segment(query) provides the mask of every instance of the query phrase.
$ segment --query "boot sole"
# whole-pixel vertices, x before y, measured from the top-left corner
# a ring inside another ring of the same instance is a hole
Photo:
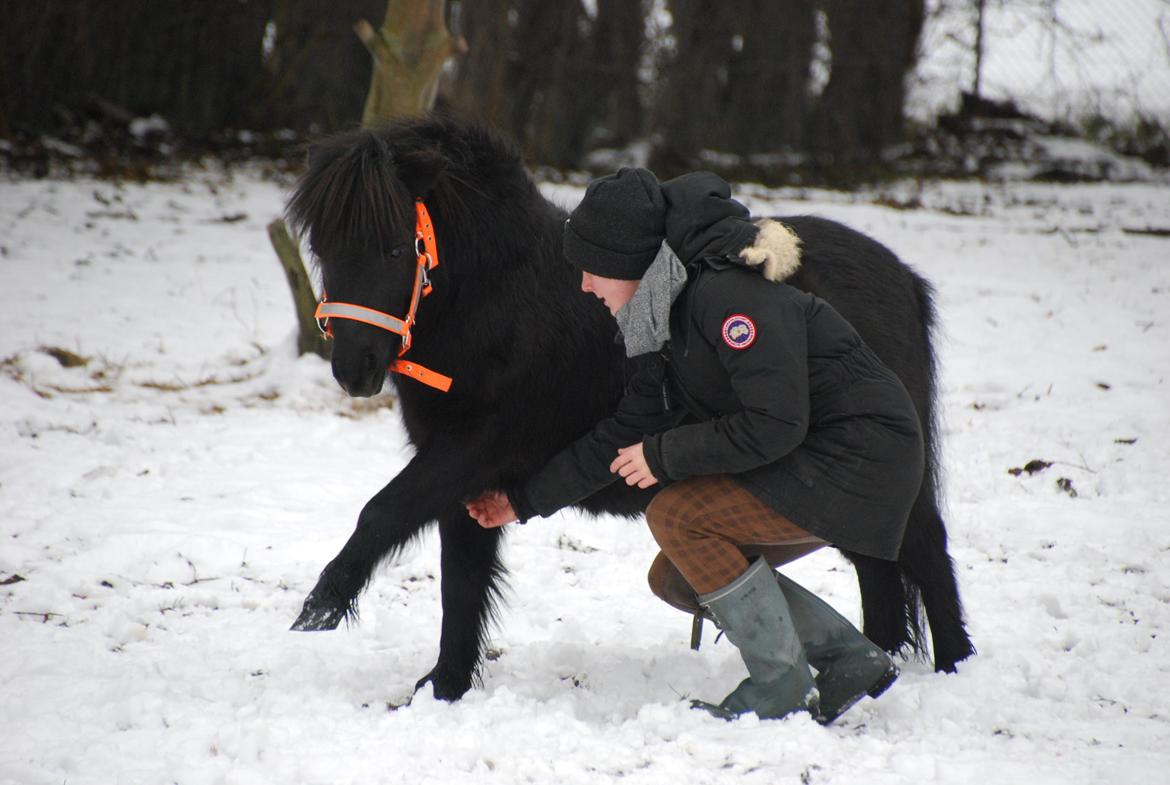
[[[867,692],[870,697],[876,699],[886,691],[896,680],[900,674],[900,669],[895,665],[891,665],[891,668],[886,671],[883,675]]]
[[[832,715],[822,714],[816,715],[815,720],[822,725],[829,725],[846,712],[866,695],[872,698],[876,698],[883,694],[896,680],[900,674],[899,668],[892,663],[890,668],[886,670],[878,680],[866,690],[847,701]]]

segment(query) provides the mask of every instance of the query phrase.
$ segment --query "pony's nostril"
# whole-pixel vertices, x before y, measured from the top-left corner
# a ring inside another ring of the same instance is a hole
[[[375,371],[377,364],[375,356],[371,353],[367,352],[363,356],[362,364],[363,368],[363,375],[368,376],[372,374]]]

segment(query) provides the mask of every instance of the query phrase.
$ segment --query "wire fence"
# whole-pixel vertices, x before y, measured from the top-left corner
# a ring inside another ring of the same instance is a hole
[[[1023,110],[1049,120],[1078,122],[1096,115],[1124,125],[1142,119],[1170,128],[1170,0],[983,0],[982,58],[977,57],[977,37],[980,0],[928,0],[928,18],[920,44],[920,61],[912,83],[910,110],[915,119],[926,121],[957,105],[960,91],[973,92],[978,71],[981,97],[1002,101],[1011,100]]]

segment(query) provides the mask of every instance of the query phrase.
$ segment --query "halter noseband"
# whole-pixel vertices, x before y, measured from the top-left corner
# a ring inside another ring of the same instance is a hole
[[[319,328],[329,338],[333,337],[330,319],[335,318],[347,319],[364,323],[400,335],[402,339],[397,358],[389,366],[388,371],[405,375],[446,393],[452,384],[452,379],[415,363],[403,360],[402,356],[409,350],[412,342],[411,329],[416,320],[416,312],[421,299],[431,294],[432,288],[428,273],[439,265],[434,229],[428,212],[421,199],[416,199],[416,272],[409,309],[405,317],[401,319],[377,310],[354,304],[329,301],[324,293],[315,313]]]

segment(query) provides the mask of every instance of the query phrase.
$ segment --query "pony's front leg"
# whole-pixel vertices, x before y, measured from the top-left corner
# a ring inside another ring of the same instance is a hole
[[[484,529],[466,514],[462,513],[440,519],[442,623],[439,655],[436,666],[416,683],[416,691],[428,682],[432,683],[435,697],[448,701],[457,700],[468,691],[477,677],[482,658],[487,627],[495,612],[502,578],[506,572],[499,559],[499,544],[503,528]]]
[[[355,530],[340,552],[323,570],[316,585],[306,598],[302,611],[290,629],[297,631],[321,631],[335,629],[344,618],[356,616],[356,598],[369,581],[375,567],[384,559],[397,554],[430,522],[439,517],[440,510],[458,509],[458,485],[441,481],[450,465],[443,462],[446,456],[430,451],[420,451],[388,485],[368,501],[359,516]]]
[[[357,527],[338,555],[323,569],[315,586],[306,597],[302,611],[290,629],[297,631],[323,631],[335,629],[345,617],[357,618],[357,597],[368,582],[377,563],[386,556],[396,554],[419,533],[429,519],[418,515],[408,517],[392,512],[394,505],[385,500],[392,486],[388,487],[368,502],[359,517]]]

